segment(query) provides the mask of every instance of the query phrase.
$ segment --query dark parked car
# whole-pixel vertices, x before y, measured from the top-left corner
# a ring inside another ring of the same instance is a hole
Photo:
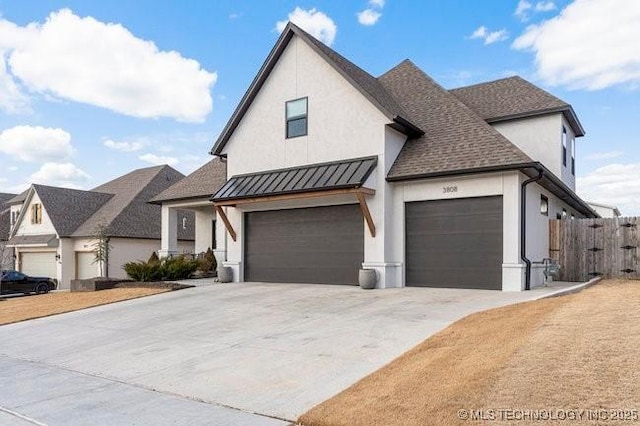
[[[24,293],[26,294],[31,293],[44,294],[56,289],[57,285],[56,281],[47,277],[34,277],[28,276],[20,272],[12,270],[2,270],[0,273],[0,294]]]

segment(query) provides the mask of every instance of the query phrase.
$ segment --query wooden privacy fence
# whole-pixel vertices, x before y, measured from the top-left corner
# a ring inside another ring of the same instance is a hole
[[[606,278],[617,278],[640,279],[640,266],[638,262],[638,247],[640,242],[638,226],[640,220],[636,217],[624,218],[574,219],[550,220],[549,239],[550,257],[560,264],[561,270],[554,280],[563,281],[585,281],[596,276],[602,276]]]

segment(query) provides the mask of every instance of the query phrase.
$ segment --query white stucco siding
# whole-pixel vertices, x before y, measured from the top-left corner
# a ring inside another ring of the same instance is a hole
[[[110,239],[111,249],[109,259],[109,276],[113,278],[128,278],[123,268],[124,264],[131,261],[147,261],[154,251],[157,252],[160,248],[160,240],[131,239],[115,238]]]
[[[409,202],[492,196],[499,195],[503,197],[503,275],[502,286],[503,290],[521,290],[522,282],[522,266],[519,259],[520,236],[519,231],[519,198],[520,178],[517,172],[480,175],[474,175],[437,179],[411,181],[394,184],[395,188],[395,199],[393,207],[393,230],[387,230],[393,237],[387,242],[391,246],[389,250],[402,264],[402,277],[401,286],[405,286],[405,204]]]
[[[503,122],[492,123],[493,127],[535,161],[540,162],[572,189],[575,190],[575,178],[571,173],[571,145],[575,138],[572,130],[561,113],[547,115]],[[562,132],[563,124],[567,130],[567,166],[563,165],[562,156]]]
[[[549,220],[556,219],[557,215],[562,215],[563,208],[567,213],[566,219],[571,220],[572,215],[576,218],[583,218],[584,216],[580,214],[574,209],[542,187],[537,184],[532,184],[527,186],[527,205],[526,218],[527,224],[526,253],[528,258],[533,262],[531,278],[531,287],[533,288],[544,284],[543,267],[541,263],[544,258],[550,257],[549,248]],[[541,196],[547,197],[549,205],[549,210],[548,215],[542,214],[540,209],[541,201]]]
[[[56,234],[56,231],[49,216],[48,215],[44,206],[42,209],[42,219],[40,224],[31,224],[31,209],[34,204],[42,204],[42,203],[37,193],[34,193],[28,205],[23,207],[23,216],[18,225],[18,230],[14,233],[17,235],[37,235]]]
[[[367,156],[383,154],[385,140],[385,125],[390,121],[356,89],[303,41],[294,36],[288,45],[223,150],[228,156],[228,176],[233,175]],[[308,96],[308,135],[285,139],[285,102]]]

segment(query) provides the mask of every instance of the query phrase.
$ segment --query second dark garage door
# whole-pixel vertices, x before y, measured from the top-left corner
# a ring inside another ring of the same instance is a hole
[[[503,205],[501,196],[416,202],[406,203],[406,286],[458,288],[501,289],[503,242]]]
[[[364,257],[364,229],[363,218],[358,205],[334,206],[245,213],[245,281],[343,284],[358,285],[358,271],[361,267]]]

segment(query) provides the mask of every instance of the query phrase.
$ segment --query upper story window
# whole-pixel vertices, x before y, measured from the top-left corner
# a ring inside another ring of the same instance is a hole
[[[575,149],[576,143],[575,139],[572,139],[571,144],[571,172],[575,177]]]
[[[546,195],[541,195],[540,204],[540,213],[543,215],[548,216],[549,210],[549,204],[548,197],[544,196]]]
[[[11,212],[10,225],[13,226],[16,224],[20,211],[18,210]]]
[[[286,138],[292,138],[307,135],[308,122],[308,97],[298,99],[286,102]]]
[[[562,158],[563,166],[567,167],[567,131],[565,127],[563,125],[562,132]]]
[[[34,224],[41,224],[42,222],[42,204],[38,203],[31,205],[31,223]]]
[[[562,211],[562,217],[563,219],[567,217],[567,210],[563,208]]]

